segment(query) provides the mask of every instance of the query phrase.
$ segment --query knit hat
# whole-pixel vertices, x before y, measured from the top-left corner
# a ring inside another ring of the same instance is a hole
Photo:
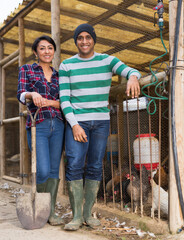
[[[90,34],[94,41],[95,44],[96,42],[96,34],[94,29],[91,25],[87,24],[82,24],[78,26],[75,30],[73,38],[74,38],[75,44],[77,43],[77,39],[78,35],[82,32],[88,32]]]

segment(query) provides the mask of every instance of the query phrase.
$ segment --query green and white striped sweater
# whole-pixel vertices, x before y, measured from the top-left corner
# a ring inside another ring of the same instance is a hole
[[[136,75],[139,79],[141,75],[138,71],[134,69],[129,67],[122,62],[118,58],[105,54],[101,54],[95,53],[92,57],[87,59],[84,58],[80,58],[78,54],[70,58],[65,60],[60,64],[59,71],[59,81],[60,97],[61,107],[66,118],[66,119],[72,127],[80,121],[99,120],[110,120],[108,105],[109,92],[110,90],[112,75],[117,74],[127,78],[128,80],[131,75]]]

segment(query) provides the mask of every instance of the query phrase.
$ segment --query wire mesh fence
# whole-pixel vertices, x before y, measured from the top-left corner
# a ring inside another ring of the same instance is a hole
[[[121,210],[134,212],[142,216],[144,215],[158,218],[167,219],[168,211],[168,119],[167,115],[168,101],[160,101],[156,102],[157,112],[153,115],[148,114],[147,108],[147,104],[149,100],[145,97],[141,97],[137,99],[125,99],[119,95],[116,102],[110,104],[110,110],[111,122],[110,133],[107,144],[106,155],[103,162],[103,180],[98,195],[98,201],[103,202],[108,205]],[[148,89],[149,93],[154,94],[154,88]],[[153,111],[154,105],[150,105],[150,111]]]

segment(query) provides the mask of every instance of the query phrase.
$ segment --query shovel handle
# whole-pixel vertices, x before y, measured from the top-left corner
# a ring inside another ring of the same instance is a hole
[[[27,110],[31,118],[31,124],[32,122],[31,127],[31,163],[32,179],[32,190],[33,196],[36,192],[36,118],[40,109],[41,108],[38,108],[34,116],[34,118],[32,115],[28,107],[28,105],[31,101],[26,99],[26,102]]]

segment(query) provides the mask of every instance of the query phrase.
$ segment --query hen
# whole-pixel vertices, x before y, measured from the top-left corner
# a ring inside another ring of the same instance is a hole
[[[134,211],[136,214],[139,205],[140,205],[141,190],[140,181],[140,177],[137,175],[132,175],[132,183],[130,182],[127,187],[127,193],[130,197],[131,199],[131,193],[132,191],[133,207]],[[143,204],[147,202],[148,198],[148,194],[150,190],[149,178],[148,177],[148,172],[145,166],[143,164],[142,169],[142,196]]]

